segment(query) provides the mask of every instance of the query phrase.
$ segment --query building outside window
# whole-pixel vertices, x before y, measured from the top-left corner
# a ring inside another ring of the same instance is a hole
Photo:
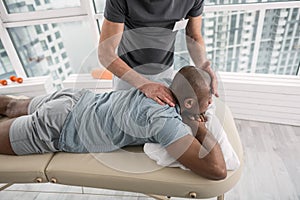
[[[83,21],[55,23],[47,23],[34,25],[20,26],[9,28],[7,30],[11,38],[13,45],[16,50],[25,72],[28,77],[41,76],[55,74],[53,77],[55,83],[60,84],[63,79],[70,74],[78,72],[82,61],[94,47],[95,42],[91,40],[89,24],[87,20]],[[8,13],[25,13],[33,11],[53,10],[58,9],[76,7],[80,6],[80,0],[67,0],[37,1],[31,0],[27,1],[15,0],[4,0]],[[51,73],[59,69],[60,73]],[[33,9],[28,10],[28,6],[33,6]],[[68,68],[59,66],[61,64],[64,66],[68,66]],[[83,38],[88,38],[84,40],[80,40]],[[55,65],[53,62],[55,59]]]
[[[13,13],[24,13],[36,11],[51,10],[66,8],[79,7],[80,5],[80,0],[25,0],[3,0],[4,3],[8,12],[8,13],[12,14]]]
[[[4,79],[8,79],[11,75],[16,75],[14,71],[11,63],[9,59],[6,51],[3,46],[1,39],[0,41],[0,80]]]

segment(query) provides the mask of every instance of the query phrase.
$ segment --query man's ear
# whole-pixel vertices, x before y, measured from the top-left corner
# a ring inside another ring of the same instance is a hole
[[[184,101],[184,105],[186,109],[191,109],[194,105],[196,102],[197,101],[193,98],[186,98]]]

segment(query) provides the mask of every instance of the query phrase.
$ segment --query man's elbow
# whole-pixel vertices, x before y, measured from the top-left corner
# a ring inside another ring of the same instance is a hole
[[[195,173],[205,178],[212,180],[222,180],[226,178],[227,176],[227,170],[225,165],[219,164],[209,164],[211,165],[206,165],[205,168],[201,167],[192,169]]]
[[[210,179],[215,180],[222,180],[226,178],[227,176],[227,171],[226,166],[222,166],[218,165],[219,166],[215,166],[211,169],[210,178]]]

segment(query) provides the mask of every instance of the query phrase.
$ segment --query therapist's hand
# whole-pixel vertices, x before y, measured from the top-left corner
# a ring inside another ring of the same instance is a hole
[[[140,91],[144,93],[147,97],[152,99],[161,105],[163,105],[167,104],[172,107],[174,107],[176,103],[171,91],[170,92],[169,88],[164,85],[160,83],[152,82],[145,84],[138,88]]]
[[[208,61],[206,61],[200,68],[207,72],[210,76],[211,78],[211,82],[212,94],[216,96],[217,97],[219,97],[218,90],[217,92],[218,87],[218,83],[217,78],[214,71],[212,69],[210,65],[210,62]]]

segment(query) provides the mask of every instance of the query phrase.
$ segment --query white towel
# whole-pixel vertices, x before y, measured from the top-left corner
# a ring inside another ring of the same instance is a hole
[[[209,107],[207,111],[206,110],[207,121],[205,125],[208,130],[212,133],[220,145],[226,165],[226,170],[235,170],[240,166],[240,162],[233,148],[228,140],[227,135],[219,121],[219,120],[215,115],[215,111],[216,107],[213,102]],[[172,167],[179,167],[186,170],[189,170],[175,159],[169,155],[165,148],[159,144],[155,143],[146,143],[144,146],[144,150],[145,154],[155,161],[158,165]]]

